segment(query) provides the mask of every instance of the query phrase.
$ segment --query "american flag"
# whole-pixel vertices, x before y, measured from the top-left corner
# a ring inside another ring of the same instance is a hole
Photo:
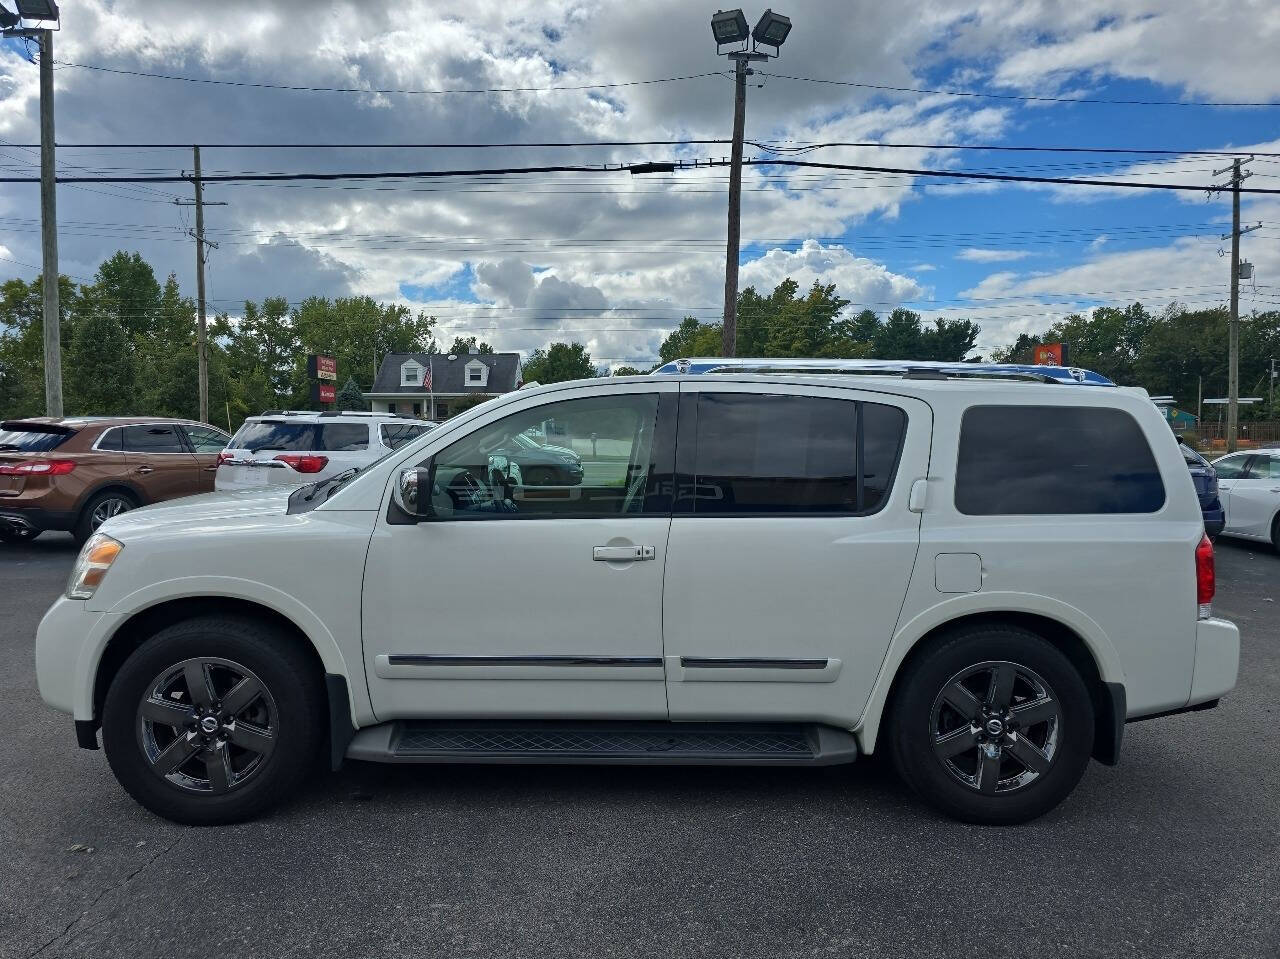
[[[432,373],[430,361],[428,357],[428,363],[425,368],[423,374],[422,387],[430,391],[432,390]]]

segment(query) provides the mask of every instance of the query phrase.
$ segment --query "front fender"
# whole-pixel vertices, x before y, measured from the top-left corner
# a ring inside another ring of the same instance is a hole
[[[92,718],[94,681],[99,663],[108,644],[120,627],[132,617],[165,602],[198,598],[224,598],[241,600],[265,607],[289,620],[306,636],[321,659],[325,672],[345,677],[351,694],[352,718],[357,727],[375,721],[362,675],[363,663],[357,662],[353,671],[337,640],[325,624],[307,605],[285,592],[257,581],[225,576],[190,576],[152,583],[122,597],[99,620],[100,625],[82,646],[76,666],[76,697],[74,715],[78,718]]]
[[[934,604],[900,626],[891,642],[862,716],[853,730],[863,753],[873,752],[890,690],[903,663],[913,648],[934,630],[971,615],[999,616],[1001,612],[1031,614],[1050,619],[1069,629],[1081,638],[1094,661],[1103,682],[1124,686],[1124,676],[1120,658],[1113,643],[1097,622],[1076,607],[1045,596],[1010,591],[998,592],[982,592],[954,596]]]

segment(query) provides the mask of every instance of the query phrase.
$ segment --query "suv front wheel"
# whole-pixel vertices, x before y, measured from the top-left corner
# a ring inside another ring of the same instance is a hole
[[[109,688],[103,710],[103,747],[116,778],[137,801],[162,817],[188,825],[224,824],[250,818],[291,795],[313,766],[323,737],[324,717],[318,670],[292,638],[266,623],[234,617],[202,617],[174,624],[144,642],[126,661]]]
[[[996,825],[1020,823],[1033,819],[1057,806],[1075,788],[1090,758],[1094,735],[1094,712],[1087,686],[1068,658],[1041,636],[1018,627],[982,626],[954,631],[911,665],[895,698],[890,719],[890,751],[900,775],[922,798],[950,816],[969,822]]]

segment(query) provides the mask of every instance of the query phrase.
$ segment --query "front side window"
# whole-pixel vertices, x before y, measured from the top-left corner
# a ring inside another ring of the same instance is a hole
[[[668,513],[670,498],[661,496],[660,472],[655,465],[658,394],[619,394],[562,401],[527,409],[475,430],[434,455],[433,503],[438,518],[471,519],[524,518],[601,518],[625,514]],[[541,446],[524,442],[524,433],[531,429],[555,435],[554,443]]]
[[[1246,478],[1253,479],[1280,479],[1280,459],[1262,455],[1257,455],[1249,468]]]
[[[185,431],[196,453],[208,453],[221,451],[228,444],[228,437],[219,431],[203,427],[186,426]]]
[[[955,484],[955,505],[962,514],[983,515],[1128,514],[1156,512],[1165,504],[1165,489],[1149,445],[1137,421],[1123,410],[1100,407],[1018,406],[973,406],[963,415]]]
[[[187,451],[175,427],[171,425],[131,426],[123,428],[123,448],[125,452],[148,453],[182,453]]]
[[[1219,479],[1235,479],[1243,477],[1249,454],[1237,453],[1216,461],[1213,465]]]
[[[806,396],[702,392],[697,397],[696,453],[693,482],[681,482],[679,497],[692,502],[692,512],[697,515],[822,514],[858,514],[876,511],[888,493],[905,431],[906,414],[899,408],[881,404]]]

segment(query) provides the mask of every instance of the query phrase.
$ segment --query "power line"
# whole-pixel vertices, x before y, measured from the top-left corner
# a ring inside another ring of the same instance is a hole
[[[757,71],[758,76],[819,84],[858,88],[889,92],[1033,102],[1045,102],[1073,104],[1194,107],[1280,107],[1280,102],[1268,101],[1243,101],[1229,102],[1174,100],[1069,97],[1035,95],[1004,94],[974,91],[940,90],[818,78]]]
[[[560,165],[415,171],[358,171],[273,174],[236,173],[205,176],[204,181],[231,183],[360,180],[406,180],[558,173],[591,174],[649,171],[651,163],[623,165]],[[1214,185],[1176,183],[1148,183],[1132,181],[1022,175],[977,171],[941,170],[832,163],[807,160],[755,158],[743,161],[749,166],[805,168],[952,179],[1191,192],[1214,192]],[[190,178],[182,175],[158,175],[154,176],[58,177],[58,183],[158,183],[185,182]],[[729,161],[711,159],[692,161],[667,161],[670,171],[702,169],[727,166]],[[39,177],[0,177],[0,183],[39,183]],[[1241,188],[1243,194],[1280,194],[1280,188]]]
[[[652,79],[576,85],[514,87],[427,89],[339,87],[275,84],[259,82],[213,79],[154,73],[56,60],[57,65],[112,74],[214,85],[305,92],[342,93],[388,95],[432,95],[578,91],[640,86],[690,80],[724,75],[721,71]]]
[[[660,140],[530,141],[478,142],[438,141],[393,143],[344,141],[311,143],[255,141],[210,143],[199,143],[202,149],[269,149],[292,150],[336,149],[455,150],[461,149],[586,148],[659,146],[692,146],[726,144],[729,140],[722,138],[688,138]],[[870,141],[766,141],[750,140],[745,142],[767,152],[790,152],[834,148],[890,149],[1050,153],[1069,153],[1165,156],[1234,156],[1242,154],[1240,150],[1218,150],[1038,145],[980,144],[915,142],[905,143]],[[147,150],[191,149],[193,143],[157,142],[148,143],[116,142],[59,143],[58,149],[112,150],[116,149]],[[1280,158],[1280,152],[1244,151],[1254,156]],[[27,148],[38,147],[40,144],[9,144]]]

